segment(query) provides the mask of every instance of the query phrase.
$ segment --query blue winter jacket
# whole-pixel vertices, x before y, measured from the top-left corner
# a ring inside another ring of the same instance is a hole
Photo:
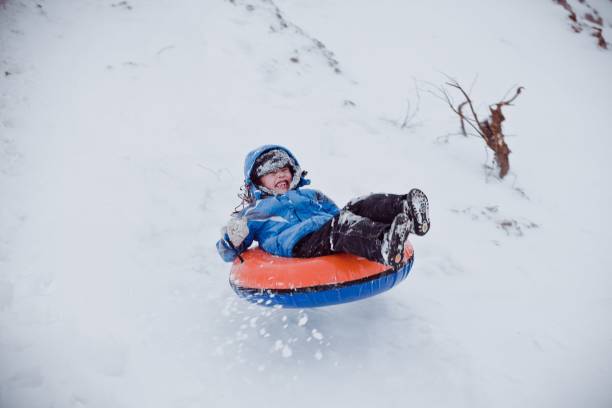
[[[335,215],[340,212],[335,203],[319,191],[311,189],[302,189],[301,187],[311,182],[304,178],[296,158],[288,149],[277,145],[264,145],[249,153],[246,158],[244,168],[245,184],[250,193],[256,200],[253,204],[245,208],[235,216],[246,217],[249,230],[249,235],[238,248],[233,249],[226,233],[217,243],[217,249],[224,261],[231,262],[251,245],[254,240],[258,242],[260,247],[267,252],[278,256],[291,257],[293,248],[301,238],[319,229]],[[253,181],[250,177],[254,163],[259,156],[272,149],[284,149],[297,165],[293,170],[297,173],[293,189],[284,194],[276,195],[265,194]]]

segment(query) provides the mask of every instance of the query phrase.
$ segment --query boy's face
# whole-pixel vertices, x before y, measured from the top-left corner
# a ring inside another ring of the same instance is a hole
[[[259,180],[259,184],[274,192],[276,194],[282,194],[286,193],[289,189],[292,179],[292,175],[290,170],[287,166],[276,170],[263,176]]]

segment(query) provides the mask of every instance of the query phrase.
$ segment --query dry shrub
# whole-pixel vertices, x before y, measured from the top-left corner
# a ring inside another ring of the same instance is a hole
[[[465,100],[456,107],[447,91],[443,88],[440,89],[446,101],[452,110],[460,117],[462,134],[467,137],[466,123],[484,140],[486,144],[494,153],[495,162],[499,168],[499,177],[502,178],[506,176],[510,169],[509,156],[511,152],[505,140],[505,136],[502,128],[502,124],[506,119],[502,112],[502,107],[511,105],[514,100],[520,95],[524,88],[519,86],[515,92],[514,96],[509,99],[489,105],[490,117],[484,120],[480,120],[474,108],[473,103],[467,92],[463,89],[456,80],[451,80],[445,84],[451,87],[457,89]],[[467,106],[469,109],[469,113],[465,114],[463,109]]]

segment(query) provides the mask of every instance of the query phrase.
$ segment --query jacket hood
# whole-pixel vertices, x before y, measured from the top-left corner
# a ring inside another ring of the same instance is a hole
[[[289,190],[294,189],[310,184],[310,181],[304,177],[305,173],[301,168],[298,161],[289,149],[279,145],[263,145],[248,153],[245,159],[244,168],[245,185],[250,193],[255,199],[259,199],[263,193],[273,195],[275,195],[263,187],[256,184],[254,180],[251,179],[251,175],[257,158],[268,151],[277,149],[282,150],[287,153],[290,158],[295,162],[295,167],[293,170],[293,179]]]

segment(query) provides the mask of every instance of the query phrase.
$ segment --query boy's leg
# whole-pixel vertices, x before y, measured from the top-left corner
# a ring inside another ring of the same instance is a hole
[[[343,252],[352,254],[363,257],[376,262],[384,262],[382,254],[382,244],[386,233],[389,229],[389,225],[385,223],[381,223],[352,213],[352,212],[344,210],[334,220],[331,233],[331,250],[335,252]]]
[[[378,262],[383,262],[381,251],[385,232],[389,229],[389,225],[375,222],[369,219],[353,214],[349,211],[343,210],[318,230],[304,237],[294,247],[291,254],[295,257],[304,258],[322,256],[337,253],[348,253],[363,257]]]
[[[337,253],[350,253],[377,262],[397,267],[403,263],[403,250],[405,241],[408,235],[408,230],[411,224],[406,214],[402,213],[398,214],[390,225],[373,221],[344,210],[338,215],[334,217],[320,229],[302,238],[294,247],[292,253],[293,257],[304,258],[322,256]]]
[[[355,199],[347,204],[344,209],[377,222],[387,223],[391,224],[394,218],[401,213],[406,213],[412,221],[410,232],[421,236],[426,234],[429,230],[431,226],[429,216],[429,205],[427,196],[420,189],[412,189],[407,195],[383,194],[373,194]]]
[[[408,195],[384,194],[371,194],[366,196],[360,197],[352,200],[343,208],[357,215],[368,218],[376,222],[386,223],[390,225],[395,217],[400,213],[404,211],[404,201]]]
[[[331,249],[331,237],[332,225],[338,216],[335,216],[318,230],[305,236],[298,241],[292,250],[292,256],[299,258],[306,258],[330,255],[334,253]]]

